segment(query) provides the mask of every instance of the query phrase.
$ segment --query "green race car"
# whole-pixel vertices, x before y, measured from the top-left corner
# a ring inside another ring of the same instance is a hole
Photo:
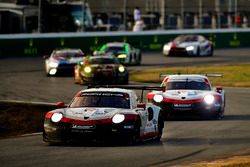
[[[97,55],[99,54],[97,53],[111,53],[115,55],[122,64],[125,64],[132,65],[130,64],[137,65],[141,64],[141,53],[140,49],[135,48],[128,43],[122,42],[111,42],[103,45],[99,50],[94,53]]]

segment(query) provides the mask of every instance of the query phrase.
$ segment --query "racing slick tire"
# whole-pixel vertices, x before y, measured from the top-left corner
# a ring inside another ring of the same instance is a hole
[[[215,119],[220,120],[224,117],[225,104],[225,100],[224,98],[224,103],[220,110],[216,113],[215,118]]]
[[[198,45],[196,56],[199,57],[200,55],[200,49]]]
[[[161,138],[163,133],[164,124],[164,120],[163,116],[162,111],[161,111],[158,118],[158,136],[156,137],[156,141],[160,141]]]
[[[121,84],[128,85],[129,81],[129,76],[127,75],[124,79],[123,83]]]
[[[209,56],[213,56],[213,52],[214,50],[213,46],[211,46],[211,50],[209,54],[207,55]]]
[[[135,125],[133,131],[128,137],[128,144],[131,145],[135,145],[138,141],[139,143],[140,135],[140,123],[138,119],[135,123]]]
[[[141,65],[141,53],[139,53],[139,56],[138,54],[136,65]]]
[[[224,116],[224,112],[223,111],[219,111],[215,114],[214,119],[219,120],[221,120]]]

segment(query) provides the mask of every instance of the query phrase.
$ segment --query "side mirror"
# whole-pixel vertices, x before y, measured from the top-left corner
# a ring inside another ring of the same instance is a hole
[[[63,102],[57,102],[56,105],[58,108],[64,108],[65,107],[65,103]]]
[[[49,55],[44,55],[43,57],[44,59],[48,59],[49,57]]]
[[[146,107],[146,104],[140,103],[141,104],[137,104],[137,108],[143,108],[145,111]]]
[[[221,86],[217,86],[216,88],[216,92],[221,93],[223,91],[223,87]]]

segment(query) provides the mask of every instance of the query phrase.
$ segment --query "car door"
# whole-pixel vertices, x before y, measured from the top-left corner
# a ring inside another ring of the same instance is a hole
[[[157,121],[156,116],[157,118],[157,114],[158,113],[154,112],[154,108],[153,107],[149,105],[150,106],[147,106],[145,110],[140,110],[139,113],[141,117],[142,122],[141,131],[141,136],[150,136],[156,132],[157,132]]]
[[[205,55],[210,51],[209,44],[208,40],[205,40],[207,39],[202,36],[199,36],[198,41],[199,39],[200,47],[200,55]]]

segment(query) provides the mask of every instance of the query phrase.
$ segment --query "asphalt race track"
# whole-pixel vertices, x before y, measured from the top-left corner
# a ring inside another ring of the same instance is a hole
[[[250,123],[250,112],[249,108],[250,88],[225,88],[227,101],[224,120],[182,120],[166,121],[163,136],[161,142],[147,142],[132,146],[97,145],[93,144],[65,146],[48,146],[43,143],[41,134],[22,137],[10,138],[0,140],[0,159],[1,167],[54,166],[100,166],[104,167],[109,166],[166,166],[195,161],[206,160],[232,155],[244,153],[250,153],[250,135],[249,131]],[[20,100],[25,101],[48,102],[64,101],[67,103],[82,86],[73,84],[73,77],[46,77],[42,58],[38,57],[22,58],[15,57],[0,59],[0,100]],[[165,67],[195,65],[204,65],[211,64],[216,65],[228,63],[250,63],[250,49],[232,49],[230,50],[217,50],[214,57],[189,58],[181,57],[164,57],[159,53],[147,53],[143,54],[142,65],[137,67],[129,67],[130,70],[139,70],[143,68]]]

